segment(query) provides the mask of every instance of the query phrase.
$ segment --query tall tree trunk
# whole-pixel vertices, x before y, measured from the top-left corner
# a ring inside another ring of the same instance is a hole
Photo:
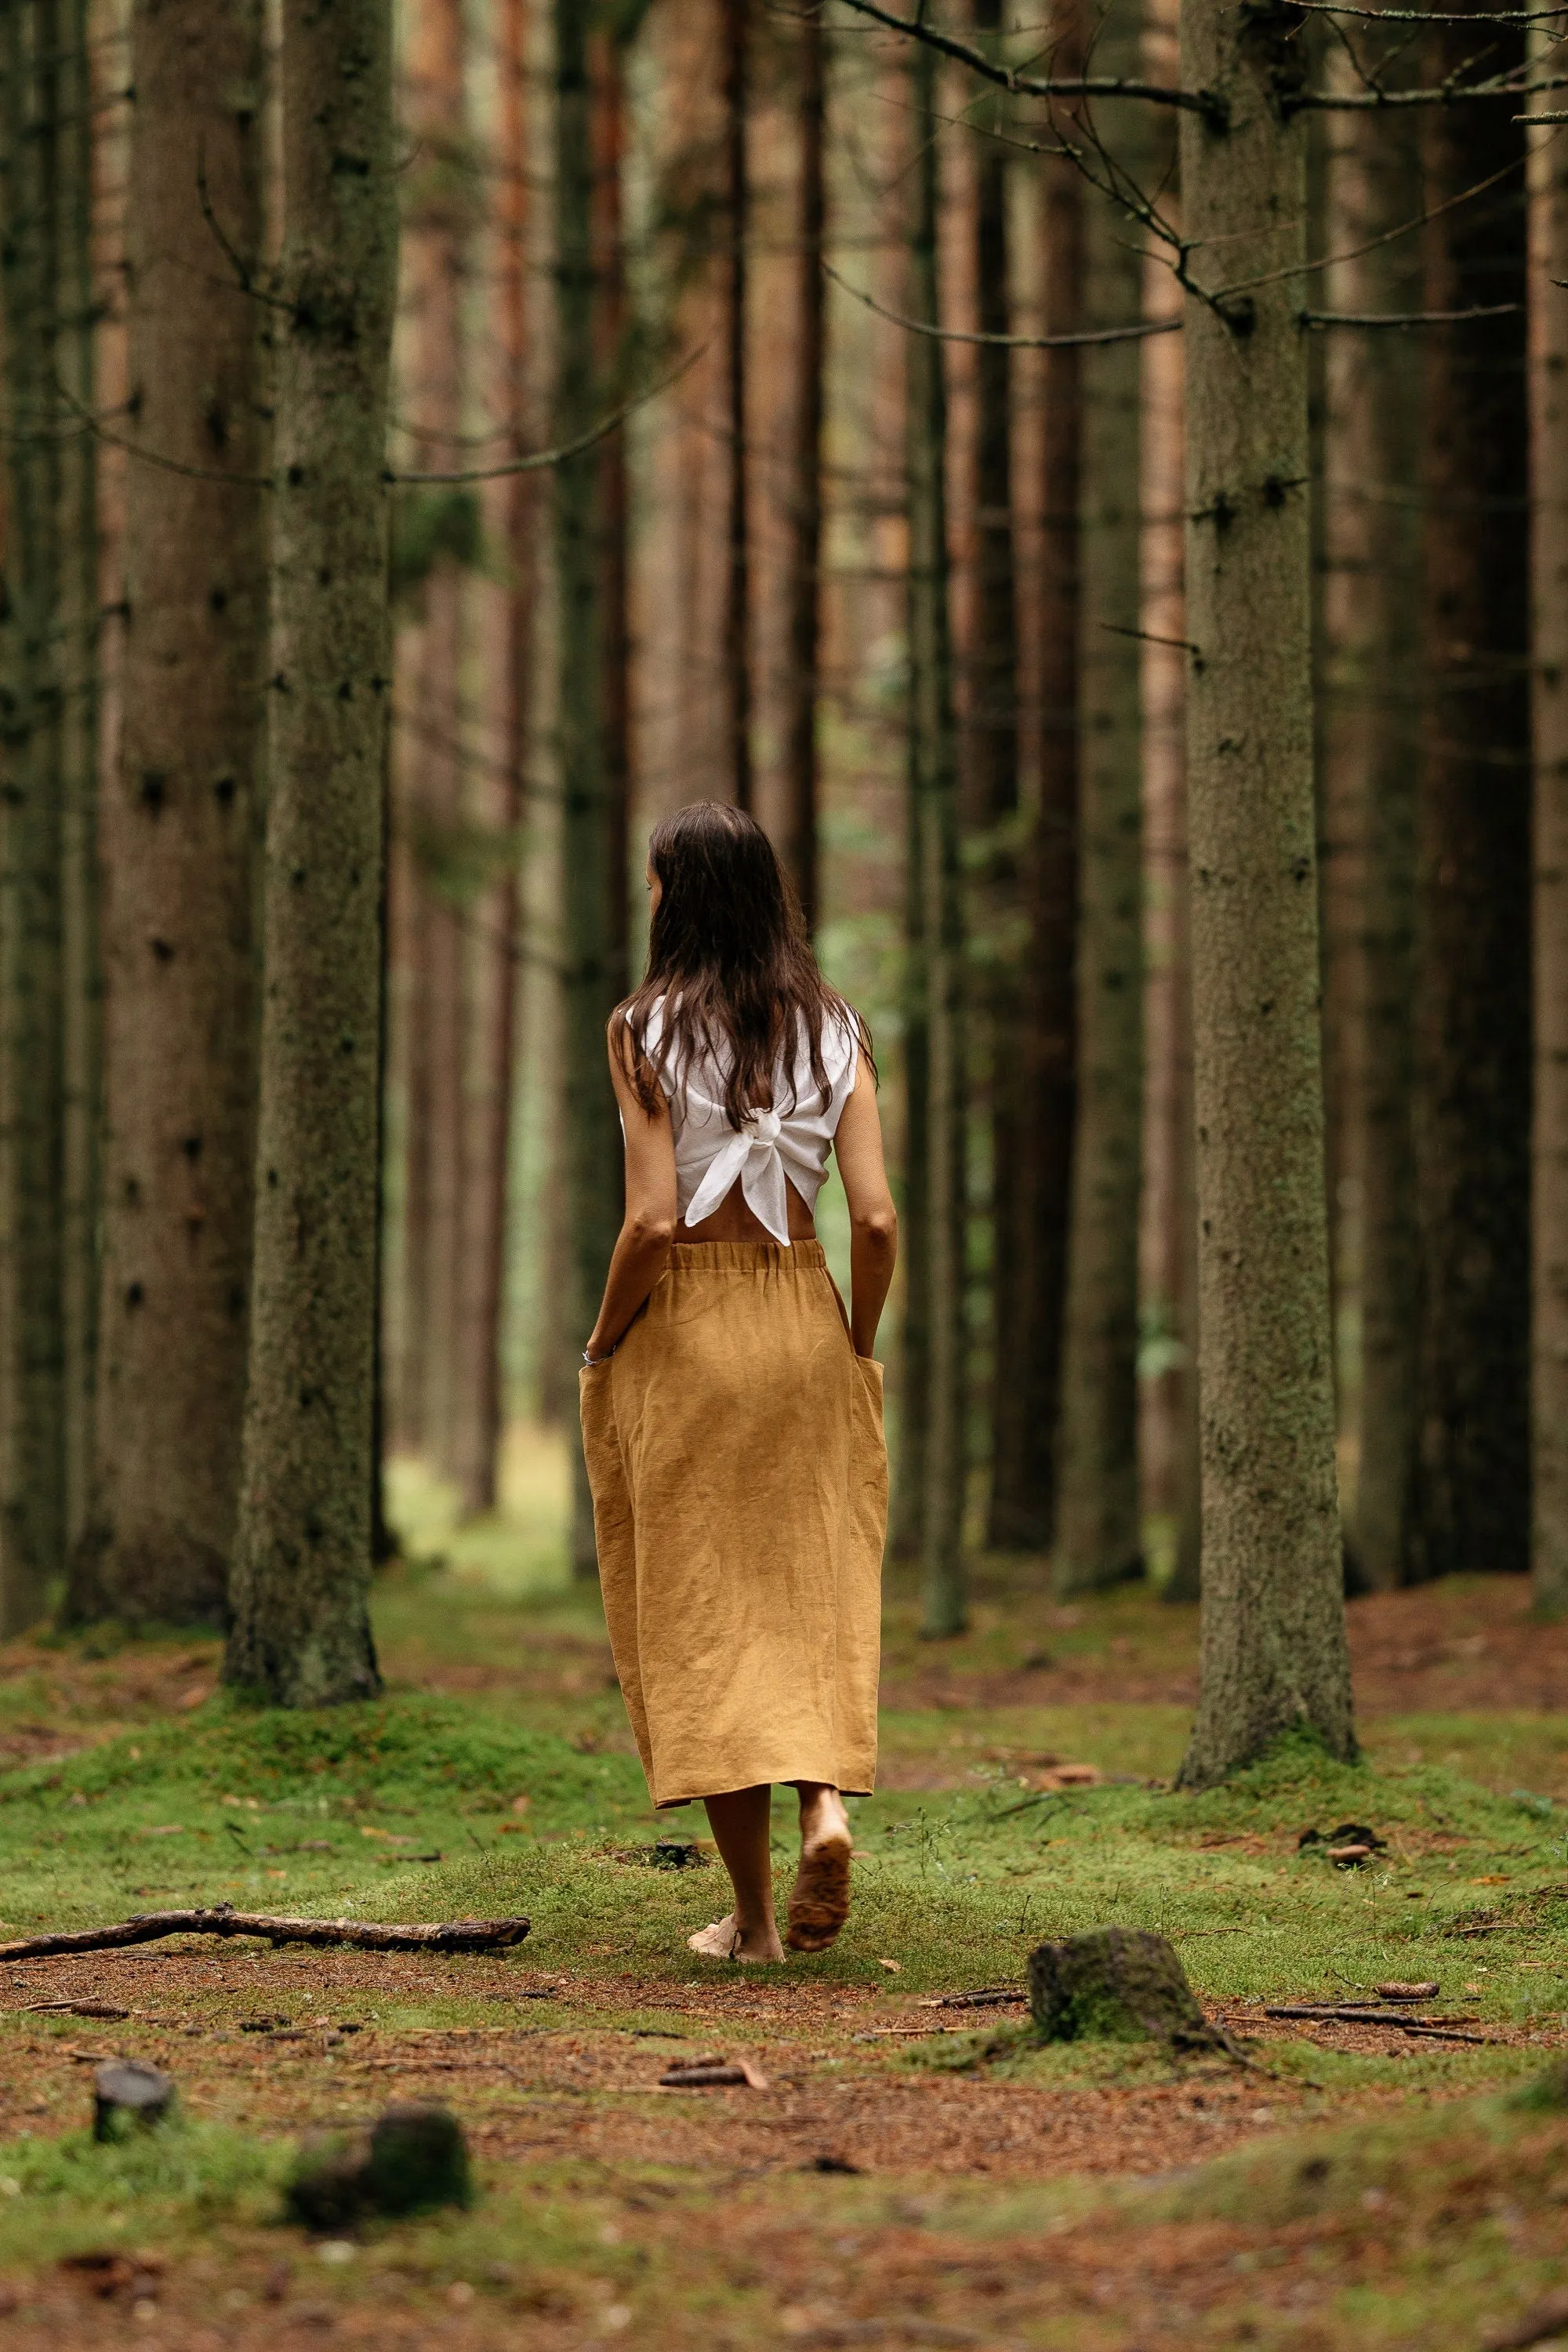
[[[613,1001],[621,998],[629,985],[629,877],[632,738],[628,466],[626,436],[617,431],[600,446],[598,487],[604,676],[604,756],[606,835],[605,908],[607,984]],[[624,398],[630,351],[623,187],[626,134],[623,49],[619,29],[612,26],[594,36],[590,56],[594,194],[595,346],[600,398]]]
[[[1080,732],[1077,1109],[1064,1345],[1056,1585],[1061,1594],[1113,1583],[1141,1572],[1142,1558],[1138,1473],[1138,1227],[1142,1121],[1142,721],[1140,623],[1142,358],[1138,342],[1090,346],[1082,361],[1082,559],[1079,607]],[[1085,223],[1086,324],[1112,328],[1138,319],[1142,300],[1142,264],[1135,226],[1121,209],[1100,195],[1088,201]],[[1120,0],[1100,21],[1094,52],[1097,71],[1136,77],[1142,61],[1141,0]],[[1137,184],[1148,181],[1152,145],[1142,107],[1113,143],[1121,164]]]
[[[62,935],[63,979],[63,1187],[66,1545],[68,1553],[85,1529],[89,1505],[99,1280],[98,1252],[101,1101],[101,997],[97,813],[100,758],[98,450],[92,437],[78,431],[60,449],[61,634],[63,678]],[[59,382],[80,412],[95,408],[96,365],[92,232],[95,103],[92,29],[89,0],[60,0],[58,186],[59,226],[55,366]]]
[[[941,1636],[963,1630],[967,1604],[962,1547],[967,1463],[965,1356],[966,1192],[963,935],[958,813],[957,745],[953,714],[945,483],[946,406],[942,344],[933,336],[911,332],[907,339],[910,708],[914,875],[920,896],[918,946],[926,1043],[924,1315],[927,1372],[921,1537],[926,1633]],[[915,208],[910,244],[912,316],[935,325],[940,321],[939,219],[941,211],[935,66],[931,50],[917,43],[911,62],[915,147]]]
[[[132,121],[128,210],[131,434],[141,451],[125,473],[125,628],[118,769],[102,807],[105,1121],[100,1363],[90,1519],[75,1556],[68,1614],[217,1623],[225,1617],[239,1481],[251,1254],[256,1102],[255,916],[260,770],[266,744],[267,514],[259,480],[266,455],[259,306],[226,268],[204,204],[240,257],[258,257],[263,246],[260,0],[215,14],[205,0],[138,0],[132,19]]]
[[[1417,827],[1416,1194],[1422,1252],[1418,1481],[1413,1552],[1416,1573],[1527,1570],[1530,1554],[1530,705],[1528,668],[1528,425],[1522,320],[1493,317],[1433,329],[1425,337],[1425,741]],[[1452,310],[1524,299],[1524,217],[1520,173],[1523,134],[1507,105],[1431,109],[1426,132],[1426,308]],[[1432,32],[1426,67],[1434,79],[1462,68],[1481,35],[1457,25]],[[1486,26],[1489,71],[1523,54],[1517,27]],[[1489,179],[1480,195],[1455,200]]]
[[[994,1547],[1045,1550],[1053,1542],[1075,1096],[1077,859],[1079,780],[1079,600],[1081,352],[1069,345],[1048,350],[1042,371],[1041,583],[1038,612],[1040,732],[1037,807],[1020,855],[1024,934],[1015,1105],[1000,1107],[994,1139],[999,1173],[995,1231],[994,1445],[987,1538]],[[1045,315],[1049,332],[1074,332],[1082,322],[1083,184],[1073,165],[1047,159],[1045,164]],[[1077,69],[1076,30],[1058,52],[1063,73]]]
[[[967,748],[969,816],[982,835],[987,946],[983,985],[991,1132],[993,1425],[1017,1375],[1016,1250],[1022,1164],[1022,960],[1017,932],[1020,897],[1017,828],[1020,757],[1019,625],[1013,487],[1013,370],[1011,348],[1000,341],[981,345],[975,354],[975,423],[973,445],[974,577]],[[974,251],[977,320],[982,334],[1005,338],[1012,331],[1008,153],[1004,117],[997,111],[976,126]],[[1003,25],[1000,0],[976,0],[975,30],[994,42]],[[994,1466],[989,1507],[994,1520],[998,1486]]]
[[[788,620],[784,687],[784,761],[787,798],[785,857],[809,930],[815,932],[819,919],[817,697],[821,600],[819,578],[823,527],[822,449],[825,406],[825,294],[822,267],[826,237],[824,152],[826,104],[825,35],[819,12],[808,8],[800,18],[796,104],[799,142],[797,217],[799,286],[795,358],[795,417],[789,521]]]
[[[5,708],[3,814],[0,818],[0,1634],[18,1632],[40,1617],[64,1551],[66,1438],[61,1191],[63,1040],[61,937],[63,719],[58,638],[62,579],[59,442],[64,421],[53,374],[60,226],[58,212],[60,11],[51,5],[16,5],[0,13],[0,345],[9,428],[5,442],[3,600],[0,604],[0,695]]]
[[[563,802],[565,1183],[568,1231],[565,1333],[574,1355],[582,1348],[597,1309],[618,1223],[620,1144],[605,1061],[605,1027],[618,995],[608,932],[610,841],[605,732],[605,635],[596,452],[588,451],[554,468],[559,753]],[[557,189],[555,438],[563,442],[583,432],[592,416],[595,396],[593,161],[586,21],[578,0],[555,0]],[[579,1445],[574,1441],[573,1560],[579,1577],[595,1572],[592,1507]]]
[[[1186,300],[1188,586],[1188,776],[1198,1202],[1204,1549],[1200,1708],[1181,1777],[1186,1786],[1216,1783],[1294,1727],[1314,1732],[1336,1757],[1354,1754],[1336,1482],[1324,1179],[1313,785],[1306,346],[1299,324],[1307,191],[1304,120],[1284,110],[1300,78],[1300,12],[1275,3],[1228,15],[1200,0],[1182,0],[1181,79],[1228,107],[1227,127],[1188,112],[1180,131],[1184,222],[1199,282],[1215,293],[1244,280],[1224,314],[1195,295]]]
[[[484,894],[469,954],[475,995],[468,1180],[465,1195],[461,1391],[464,1406],[455,1467],[462,1507],[472,1517],[496,1506],[504,1423],[502,1361],[511,1129],[519,1041],[520,858],[533,688],[539,484],[526,473],[494,486],[495,538],[505,551],[506,576],[500,617],[500,772],[485,782],[483,821],[504,843],[500,877]],[[518,446],[527,436],[529,183],[526,114],[529,0],[504,0],[500,36],[500,122],[496,229],[500,287],[499,404]]]
[[[1360,969],[1359,1063],[1345,1108],[1348,1162],[1361,1188],[1361,1349],[1354,1549],[1360,1576],[1375,1589],[1402,1583],[1406,1573],[1415,1463],[1418,1261],[1411,1204],[1417,1188],[1413,1129],[1414,693],[1415,577],[1415,465],[1421,348],[1408,336],[1342,332],[1330,336],[1326,356],[1325,475],[1329,707],[1326,720],[1326,791],[1333,834],[1349,831],[1359,850],[1360,906],[1348,908]],[[1405,242],[1379,242],[1420,211],[1420,184],[1411,142],[1396,122],[1352,112],[1329,118],[1326,308],[1345,312],[1388,312],[1421,307]]]
[[[284,1704],[319,1704],[373,1693],[379,1684],[368,1615],[374,1370],[383,763],[389,685],[385,439],[398,226],[388,0],[282,0],[283,246],[278,396],[273,655],[276,682],[266,862],[266,948],[250,1370],[226,1679]]]
[[[1531,159],[1531,394],[1534,752],[1534,1016],[1532,1366],[1532,1569],[1536,1608],[1545,1615],[1568,1613],[1568,131],[1556,128],[1533,133]],[[1555,108],[1556,94],[1539,102]]]
[[[466,985],[468,912],[459,846],[466,823],[462,676],[468,621],[464,516],[474,492],[426,490],[437,551],[423,583],[417,662],[412,678],[414,845],[420,909],[421,968],[411,1015],[423,1030],[421,1099],[409,1108],[428,1125],[420,1141],[427,1189],[416,1346],[422,1376],[422,1428],[426,1454],[445,1476],[457,1473],[464,1449],[465,1220],[470,1183],[467,1102],[470,1034]],[[434,471],[460,461],[465,359],[463,302],[468,226],[458,177],[468,167],[463,0],[416,0],[409,57],[411,129],[418,143],[407,198],[406,252],[410,359],[406,396]]]
[[[727,531],[728,571],[723,651],[728,760],[736,805],[749,811],[753,798],[751,729],[750,533],[748,509],[747,390],[747,299],[750,188],[748,152],[749,0],[721,0],[724,64],[727,269],[726,336],[727,417],[730,446],[730,485]]]

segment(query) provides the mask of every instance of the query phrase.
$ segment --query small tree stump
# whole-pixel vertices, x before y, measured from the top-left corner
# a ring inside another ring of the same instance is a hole
[[[1151,1932],[1108,1927],[1038,1947],[1029,1959],[1029,2006],[1044,2038],[1058,2042],[1080,2038],[1162,2041],[1174,2049],[1223,2049],[1226,2039],[1206,2021],[1169,1940]]]
[[[136,2059],[120,2059],[100,2065],[95,2072],[94,2137],[100,2142],[114,2140],[132,2128],[154,2125],[167,2117],[174,2105],[174,2087],[171,2079],[155,2066]]]
[[[371,2135],[363,2129],[350,2133],[319,2133],[310,2135],[301,2145],[284,2193],[289,2217],[314,2231],[332,2232],[351,2225],[366,2208]]]
[[[340,2231],[368,2211],[394,2218],[445,2205],[468,2206],[473,2196],[467,2146],[459,2123],[441,2105],[411,2104],[390,2106],[371,2129],[311,2136],[302,2144],[285,2193],[289,2217],[316,2231]]]
[[[399,2215],[446,2205],[467,2206],[472,2200],[472,2188],[468,2152],[462,2127],[448,2109],[432,2103],[389,2106],[371,2133],[366,2184],[371,2202],[382,2214]]]

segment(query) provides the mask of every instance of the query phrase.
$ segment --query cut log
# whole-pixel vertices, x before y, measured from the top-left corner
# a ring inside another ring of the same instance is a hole
[[[157,2067],[138,2059],[120,2059],[99,2065],[95,2074],[94,2138],[104,2143],[120,2137],[129,2129],[152,2126],[164,2120],[174,2107],[174,2087],[171,2079]]]
[[[226,1904],[211,1907],[142,1915],[100,1928],[46,1935],[0,1944],[0,1962],[132,1947],[181,1934],[263,1937],[274,1943],[320,1947],[344,1945],[374,1951],[476,1952],[510,1948],[521,1943],[531,1928],[528,1918],[464,1919],[447,1923],[382,1924],[354,1920],[331,1920],[243,1913]]]
[[[1029,1993],[1032,2013],[1045,2039],[1058,2042],[1082,2038],[1160,2041],[1177,2050],[1229,2049],[1228,2038],[1205,2019],[1171,1943],[1152,1932],[1110,1927],[1093,1930],[1037,1948],[1029,1959]]]

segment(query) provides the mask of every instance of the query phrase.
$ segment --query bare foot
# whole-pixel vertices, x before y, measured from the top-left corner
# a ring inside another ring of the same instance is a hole
[[[847,1812],[837,1790],[825,1790],[809,1808],[803,1806],[801,1860],[788,1907],[787,1944],[792,1950],[809,1952],[826,1949],[835,1942],[848,1916],[850,1897],[850,1861],[852,1839]]]
[[[733,1960],[746,1964],[764,1964],[783,1962],[786,1954],[775,1932],[753,1931],[750,1936],[740,1933],[733,1913],[687,1937],[688,1947],[700,1956],[718,1960]]]

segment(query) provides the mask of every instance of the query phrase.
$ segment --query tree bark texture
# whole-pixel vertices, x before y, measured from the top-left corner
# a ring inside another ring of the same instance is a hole
[[[1531,164],[1531,401],[1534,792],[1534,1081],[1532,1169],[1531,1562],[1536,1608],[1544,1615],[1568,1613],[1568,296],[1560,282],[1568,278],[1568,131],[1557,126],[1532,133]]]
[[[1422,1269],[1418,1478],[1412,1558],[1416,1574],[1529,1568],[1529,1475],[1531,971],[1528,417],[1523,319],[1504,316],[1434,328],[1424,336],[1424,749],[1417,822],[1415,1146]],[[1426,129],[1426,308],[1446,310],[1524,299],[1523,132],[1509,107],[1432,108]],[[1482,37],[1492,71],[1523,56],[1517,27],[1488,25],[1434,28],[1426,57],[1431,77],[1460,69]],[[1489,178],[1480,195],[1452,201]]]
[[[730,470],[727,540],[728,568],[723,651],[728,760],[736,805],[749,811],[754,802],[752,749],[750,523],[748,510],[747,378],[749,188],[749,0],[721,0],[722,18],[726,211],[726,258],[725,362]]]
[[[574,1358],[593,1326],[619,1222],[621,1147],[605,1062],[605,1028],[619,994],[607,923],[612,834],[605,760],[605,624],[596,452],[590,450],[553,469],[557,604],[559,761],[563,796],[565,1175],[568,1235],[565,1333]],[[593,415],[596,393],[591,100],[584,13],[576,0],[556,0],[556,337],[555,438],[563,442],[583,432]],[[574,1571],[584,1577],[595,1571],[592,1508],[579,1444],[574,1437]]]
[[[1411,336],[1331,332],[1326,351],[1325,498],[1327,711],[1324,721],[1325,799],[1331,852],[1345,872],[1346,950],[1356,968],[1351,1001],[1357,1050],[1344,1076],[1345,1169],[1360,1190],[1360,1395],[1353,1390],[1358,1459],[1352,1545],[1361,1579],[1377,1590],[1403,1583],[1408,1569],[1415,1468],[1419,1256],[1412,1206],[1416,1191],[1413,1106],[1413,938],[1415,866],[1415,619],[1419,601],[1415,502],[1421,349]],[[1401,124],[1349,112],[1329,116],[1326,307],[1334,311],[1388,312],[1420,307],[1419,271],[1412,272],[1411,242],[1378,242],[1421,209],[1415,137]],[[1347,89],[1360,86],[1345,65],[1340,77]]]
[[[10,427],[5,440],[4,596],[0,608],[0,742],[5,800],[0,812],[0,1634],[19,1632],[44,1613],[50,1582],[62,1564],[65,1533],[66,1410],[63,1310],[63,985],[61,918],[64,727],[60,641],[62,572],[59,440],[66,423],[54,379],[60,227],[58,196],[60,10],[52,5],[16,5],[0,13],[0,357]]]
[[[239,256],[254,260],[263,247],[260,5],[214,11],[201,0],[141,0],[132,16],[132,117],[128,203],[130,433],[140,451],[125,471],[125,623],[119,759],[101,807],[104,1099],[101,1338],[89,1516],[73,1563],[68,1614],[216,1623],[224,1619],[237,1508],[245,1388],[256,1095],[256,891],[261,767],[266,743],[267,506],[260,482],[267,453],[259,307],[226,259],[204,205]]]
[[[498,597],[495,677],[500,759],[496,772],[482,776],[484,825],[500,842],[499,876],[484,893],[468,948],[475,1016],[468,1118],[470,1172],[464,1202],[463,1413],[454,1466],[463,1511],[474,1517],[497,1506],[505,1402],[502,1362],[511,1133],[519,1047],[521,832],[535,683],[535,618],[541,486],[535,477],[521,474],[490,486],[491,528],[504,556],[505,577]],[[529,289],[526,80],[530,0],[506,0],[500,25],[500,126],[495,225],[500,294],[498,407],[518,446],[524,446],[531,424],[528,396]]]
[[[1077,1097],[1064,1344],[1055,1582],[1061,1594],[1106,1585],[1141,1572],[1142,1557],[1138,1468],[1138,1234],[1142,1118],[1142,950],[1141,585],[1141,346],[1131,341],[1088,348],[1083,355],[1079,629],[1079,771]],[[1093,193],[1085,205],[1085,321],[1091,329],[1125,325],[1141,315],[1143,276],[1137,226],[1121,207]],[[1094,55],[1098,71],[1136,75],[1142,59],[1142,10],[1137,0],[1119,0],[1101,21]],[[1138,184],[1147,183],[1152,145],[1141,108],[1108,130],[1120,163]]]
[[[1020,757],[1019,607],[1014,499],[1014,364],[1007,343],[981,344],[974,356],[975,417],[973,449],[973,579],[970,625],[964,791],[968,821],[978,837],[984,950],[975,985],[989,1075],[992,1261],[993,1422],[1016,1376],[1019,1333],[1015,1283],[1021,1188],[1023,1063],[1019,845]],[[1013,330],[1009,207],[1011,180],[1005,115],[996,104],[976,126],[973,256],[977,326],[983,334],[1005,338]],[[974,28],[994,41],[1002,27],[1001,0],[977,0]],[[999,1489],[994,1463],[988,1508],[993,1518]]]
[[[474,1176],[468,1104],[471,1034],[468,985],[470,882],[468,869],[463,673],[468,636],[468,525],[473,490],[435,488],[419,492],[436,551],[419,588],[420,617],[409,681],[411,737],[402,763],[410,783],[405,822],[412,845],[417,959],[406,1014],[421,1032],[413,1052],[419,1085],[408,1106],[410,1124],[418,1123],[420,1213],[411,1234],[412,1356],[420,1390],[416,1416],[425,1454],[442,1475],[454,1476],[465,1449],[465,1229]],[[415,150],[405,191],[404,277],[407,298],[407,404],[420,430],[420,461],[434,470],[461,464],[466,355],[463,306],[471,205],[464,73],[465,23],[461,0],[418,0],[410,22],[408,107]]]
[[[1183,0],[1181,80],[1215,93],[1229,110],[1226,128],[1188,113],[1180,131],[1184,220],[1199,283],[1213,296],[1243,280],[1222,313],[1196,294],[1186,299],[1188,680],[1187,767],[1192,909],[1204,1528],[1202,1666],[1199,1710],[1180,1778],[1189,1787],[1217,1783],[1294,1727],[1311,1730],[1336,1757],[1354,1754],[1336,1481],[1324,1179],[1312,741],[1306,346],[1299,326],[1307,193],[1304,122],[1283,110],[1301,74],[1300,13],[1280,5],[1222,15],[1202,0]]]
[[[820,573],[823,523],[822,451],[825,408],[826,330],[823,266],[826,235],[825,138],[826,113],[826,38],[819,12],[807,9],[801,16],[798,31],[797,124],[798,128],[798,316],[795,350],[795,412],[789,527],[787,641],[783,688],[786,810],[785,857],[809,931],[815,933],[819,918],[817,702],[821,605]]]
[[[940,1636],[962,1631],[967,1613],[962,1545],[967,1465],[965,1306],[967,1217],[963,937],[945,486],[946,398],[942,342],[932,336],[910,334],[907,341],[910,685],[911,845],[921,908],[918,943],[926,1040],[924,1317],[927,1373],[921,1521],[925,1631]],[[910,63],[916,155],[911,251],[911,315],[940,322],[939,220],[941,205],[933,52],[918,43]]]
[[[99,1300],[99,1239],[101,1122],[101,978],[98,851],[100,572],[98,450],[91,436],[76,431],[60,448],[60,640],[62,652],[63,1291],[65,1400],[65,1536],[68,1557],[88,1521]],[[95,83],[90,0],[59,0],[57,181],[59,222],[55,372],[70,402],[90,414],[96,405],[97,361],[93,254]]]
[[[999,1273],[994,1287],[994,1381],[988,1541],[994,1547],[1045,1550],[1054,1539],[1068,1215],[1075,1104],[1077,861],[1079,728],[1078,603],[1080,551],[1081,352],[1068,345],[1044,353],[1040,504],[1041,575],[1037,617],[1040,709],[1037,800],[1020,850],[1022,962],[1014,1100],[998,1104],[994,1139],[999,1171],[994,1243]],[[1077,331],[1082,316],[1083,183],[1072,164],[1047,157],[1044,164],[1044,310],[1050,333]],[[1065,43],[1058,54],[1067,73],[1079,52]]]
[[[398,228],[388,0],[284,0],[282,15],[283,299],[279,373],[273,653],[275,679],[265,890],[266,953],[249,1384],[226,1679],[283,1704],[318,1704],[371,1694],[379,1684],[368,1618],[374,1366],[384,736],[389,695],[385,435]]]
[[[606,821],[605,931],[611,997],[618,1000],[629,987],[630,811],[632,793],[632,688],[630,489],[626,436],[617,430],[600,446],[597,491],[603,625],[605,790]],[[593,167],[594,328],[596,378],[601,400],[610,404],[627,396],[634,336],[626,273],[624,174],[626,136],[624,49],[620,32],[612,26],[594,36],[590,51]]]

